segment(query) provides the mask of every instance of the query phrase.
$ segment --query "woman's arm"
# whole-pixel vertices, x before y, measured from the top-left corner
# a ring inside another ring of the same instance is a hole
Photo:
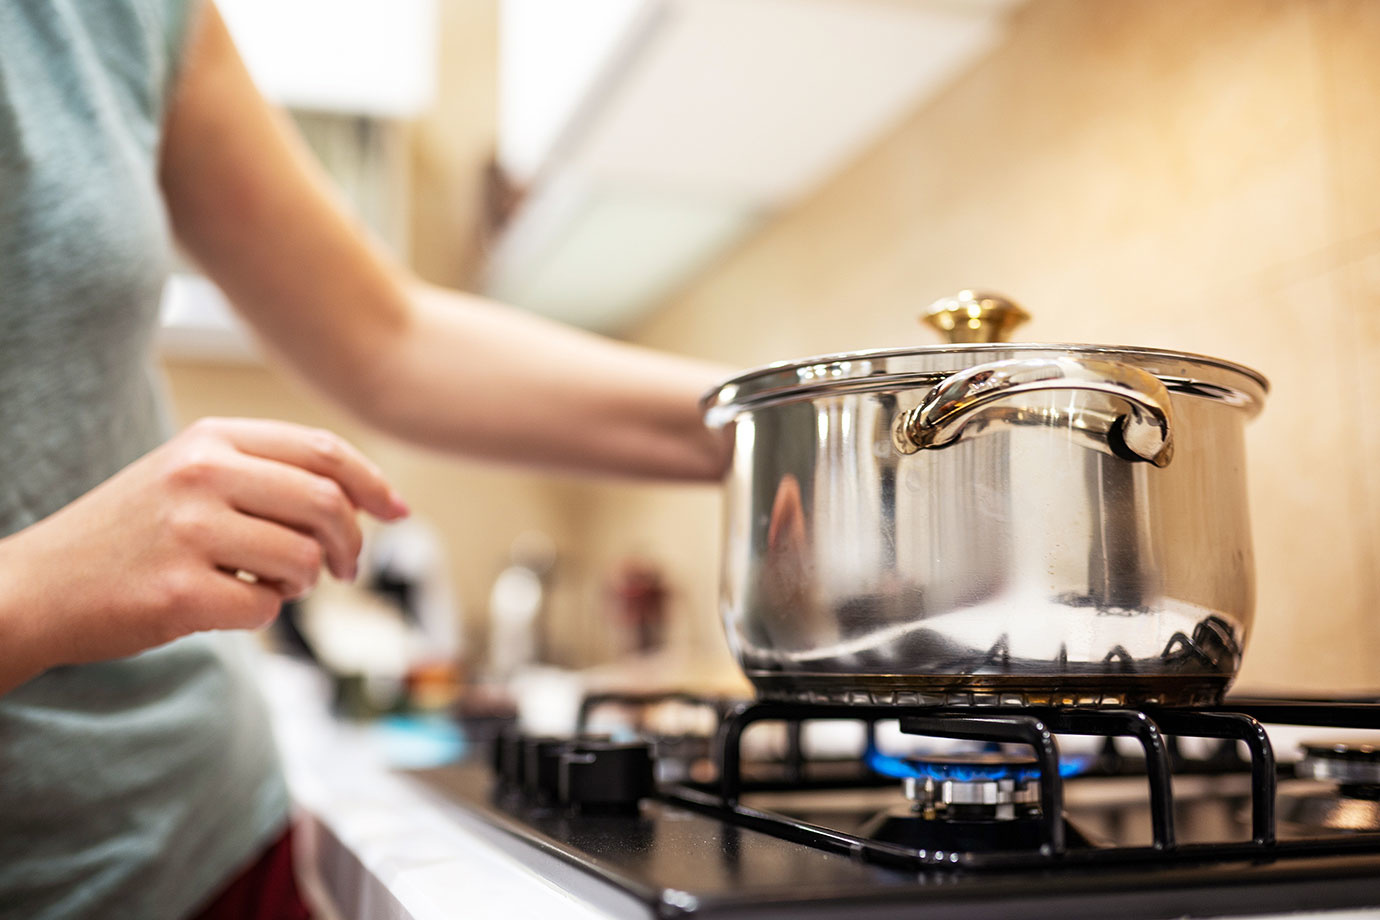
[[[717,367],[609,341],[478,298],[424,284],[391,259],[346,215],[292,130],[262,99],[250,79],[216,10],[209,5],[198,28],[168,121],[160,175],[177,237],[267,342],[319,388],[379,428],[420,443],[494,459],[572,469],[669,478],[711,480],[721,475],[728,455],[725,440],[702,426],[696,400],[724,372]]]

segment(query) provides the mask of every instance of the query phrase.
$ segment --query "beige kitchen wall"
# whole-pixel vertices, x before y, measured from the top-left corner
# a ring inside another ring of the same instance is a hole
[[[811,198],[778,219],[634,330],[635,341],[746,366],[827,351],[932,342],[913,318],[932,298],[969,285],[1007,292],[1035,315],[1017,338],[1162,346],[1229,357],[1264,371],[1275,387],[1264,414],[1249,428],[1250,484],[1259,577],[1259,612],[1240,687],[1296,691],[1380,687],[1380,358],[1380,4],[1371,0],[1036,0],[1018,11],[1005,44]],[[718,501],[705,490],[603,487],[581,490],[581,539],[592,566],[634,550],[659,558],[672,574],[678,641],[713,651],[718,667],[726,661],[715,619]]]

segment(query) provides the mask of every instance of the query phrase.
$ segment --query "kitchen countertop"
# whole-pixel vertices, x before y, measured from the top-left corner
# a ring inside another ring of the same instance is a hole
[[[298,864],[309,895],[326,916],[352,920],[436,920],[460,917],[556,917],[580,920],[605,916],[544,879],[486,839],[459,814],[438,804],[421,786],[387,766],[374,735],[365,727],[336,720],[328,713],[328,684],[314,668],[280,656],[264,655],[260,671],[291,794],[300,813],[298,830],[303,842]]]
[[[439,920],[443,918],[532,917],[590,920],[611,916],[552,883],[495,842],[496,832],[460,809],[439,801],[420,784],[387,766],[376,735],[366,727],[337,720],[329,714],[327,681],[312,667],[278,656],[263,656],[261,679],[269,704],[291,794],[300,813],[299,869],[309,895],[327,920]],[[1290,920],[1378,920],[1380,909],[1371,910],[1290,914]]]

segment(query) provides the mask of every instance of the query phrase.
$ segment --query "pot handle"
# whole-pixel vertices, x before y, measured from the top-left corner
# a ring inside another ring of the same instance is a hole
[[[910,454],[919,450],[945,447],[959,440],[966,426],[990,404],[1022,394],[1051,391],[1089,391],[1113,397],[1126,403],[1130,411],[1101,427],[1110,452],[1127,459],[1148,461],[1158,467],[1166,467],[1173,455],[1172,410],[1169,395],[1162,382],[1151,373],[1121,362],[1077,356],[1060,356],[1002,360],[974,366],[949,376],[933,388],[918,406],[899,415],[893,426],[893,443],[900,452]],[[1015,413],[1006,417],[1005,425],[1050,423],[1048,414],[1026,415]]]

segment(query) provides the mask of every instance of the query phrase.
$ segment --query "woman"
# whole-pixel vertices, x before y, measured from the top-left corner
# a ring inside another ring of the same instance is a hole
[[[344,214],[295,138],[255,90],[214,7],[177,0],[52,0],[0,5],[0,535],[0,688],[0,917],[176,917],[260,910],[226,898],[274,897],[261,883],[281,861],[287,804],[261,707],[246,679],[237,633],[270,620],[282,600],[307,591],[323,566],[342,579],[353,575],[360,542],[356,511],[391,520],[407,513],[402,501],[370,462],[330,433],[269,421],[221,420],[198,423],[165,443],[159,394],[149,370],[150,338],[174,240],[216,281],[266,342],[320,390],[367,421],[417,443],[493,459],[666,478],[712,479],[724,465],[724,444],[701,426],[695,400],[716,375],[715,369],[609,342],[419,282],[372,244]]]

